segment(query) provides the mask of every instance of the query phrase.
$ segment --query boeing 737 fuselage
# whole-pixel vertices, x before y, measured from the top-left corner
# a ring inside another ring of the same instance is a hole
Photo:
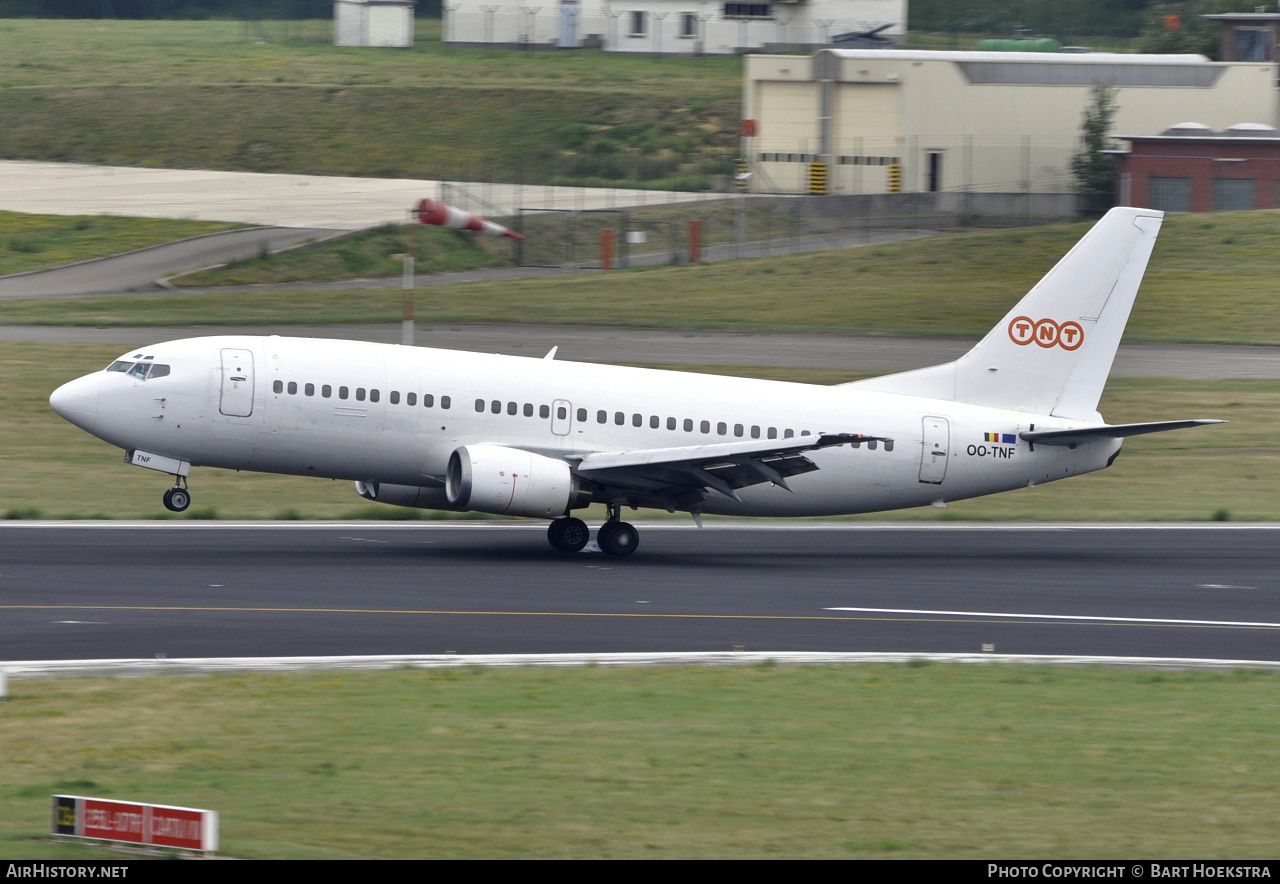
[[[1123,437],[1213,421],[1106,425],[1095,409],[1158,230],[1160,212],[1117,208],[1101,221],[965,358],[943,366],[831,387],[600,365],[357,342],[275,337],[215,336],[163,343],[130,351],[105,369],[65,384],[51,395],[51,405],[65,419],[125,451],[128,462],[176,476],[164,505],[179,512],[190,504],[186,478],[192,465],[351,480],[364,498],[400,506],[485,512],[548,519],[551,546],[565,552],[581,550],[589,540],[587,525],[570,513],[595,501],[606,504],[609,517],[596,536],[603,552],[621,556],[635,551],[639,534],[619,517],[624,506],[748,516],[816,516],[868,512],[949,502],[1102,470],[1118,455]]]

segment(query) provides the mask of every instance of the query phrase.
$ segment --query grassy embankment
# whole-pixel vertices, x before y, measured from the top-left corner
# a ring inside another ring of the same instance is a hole
[[[927,240],[811,254],[552,279],[531,279],[420,288],[414,297],[419,322],[508,321],[512,315],[552,323],[966,336],[982,336],[1089,228],[1086,222],[1025,229],[970,233]],[[1169,217],[1158,241],[1126,333],[1127,340],[1280,344],[1280,303],[1275,296],[1280,254],[1273,246],[1280,234],[1280,211]],[[398,287],[379,290],[259,294],[230,301],[188,296],[144,296],[0,302],[0,324],[139,325],[231,324],[281,326],[296,323],[395,322],[402,316],[403,292]]]
[[[1280,474],[1280,390],[1274,382],[1112,379],[1102,402],[1103,413],[1115,420],[1137,421],[1185,417],[1214,417],[1232,420],[1228,425],[1131,439],[1112,469],[1058,483],[950,505],[946,510],[926,508],[876,515],[873,519],[1190,520],[1278,520],[1280,511],[1272,477]],[[160,494],[171,481],[165,476],[122,464],[120,452],[63,421],[48,408],[47,394],[63,381],[100,368],[119,355],[122,348],[108,345],[0,344],[0,415],[0,515],[16,518],[50,517],[149,518],[171,515],[160,506]],[[346,482],[196,469],[191,478],[195,504],[188,518],[408,518],[448,516],[364,503]],[[851,374],[830,370],[682,367],[823,383],[850,379]]]
[[[712,174],[725,174],[737,143],[742,63],[737,57],[663,58],[626,54],[493,51],[444,47],[439,40],[439,20],[420,20],[413,49],[379,50],[334,47],[328,29],[317,29],[319,39],[303,42],[259,42],[236,21],[66,21],[4,20],[0,30],[0,157],[164,167],[470,180],[613,184],[683,189],[706,188]]]
[[[236,228],[244,225],[224,223],[102,216],[61,216],[0,212],[0,276],[97,258],[206,233]]]
[[[89,847],[47,844],[49,794],[64,791],[218,809],[224,855],[259,858],[420,857],[711,857],[1084,858],[1103,856],[1218,859],[1272,856],[1280,813],[1280,744],[1275,739],[1280,676],[1257,673],[1159,673],[1106,670],[925,665],[804,668],[494,670],[17,681],[0,712],[0,850],[9,858],[86,857]]]

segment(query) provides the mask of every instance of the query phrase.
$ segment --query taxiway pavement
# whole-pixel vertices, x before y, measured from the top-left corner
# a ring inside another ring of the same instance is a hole
[[[948,362],[961,356],[976,342],[971,339],[915,337],[534,325],[418,323],[414,341],[419,346],[542,357],[555,345],[558,359],[589,362],[818,368],[881,373],[903,371]],[[0,342],[57,342],[111,344],[123,348],[211,334],[264,334],[401,343],[401,324],[292,326],[144,327],[0,326]],[[1127,343],[1121,345],[1111,375],[1132,377],[1280,379],[1280,348],[1251,346]]]

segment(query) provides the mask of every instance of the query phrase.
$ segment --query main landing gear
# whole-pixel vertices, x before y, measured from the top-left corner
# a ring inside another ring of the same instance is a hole
[[[602,525],[597,534],[597,542],[604,553],[616,557],[625,557],[634,552],[639,542],[638,532],[631,524],[620,521],[620,508],[614,504],[608,504],[608,520]],[[590,535],[588,526],[581,520],[574,517],[553,520],[548,527],[548,540],[553,548],[562,552],[579,552],[587,545]]]
[[[182,512],[188,509],[192,500],[189,490],[185,485],[185,481],[180,477],[175,477],[178,484],[166,490],[163,496],[163,505],[169,510],[175,512]]]

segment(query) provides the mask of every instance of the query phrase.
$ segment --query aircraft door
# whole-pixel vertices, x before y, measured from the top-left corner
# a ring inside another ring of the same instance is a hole
[[[919,482],[929,484],[942,484],[946,474],[949,448],[949,421],[943,417],[926,416],[922,420],[923,438],[921,462],[919,474]]]
[[[221,352],[222,377],[221,386],[220,413],[228,416],[247,417],[252,414],[254,394],[254,362],[252,352],[248,350],[225,348]]]
[[[554,435],[565,436],[570,432],[572,424],[572,407],[570,402],[566,400],[556,400],[552,406],[551,430]]]

